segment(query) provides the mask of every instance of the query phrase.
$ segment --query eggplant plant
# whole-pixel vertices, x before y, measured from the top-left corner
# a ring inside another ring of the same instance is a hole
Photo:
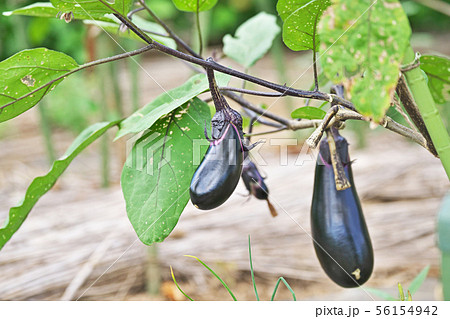
[[[343,128],[344,121],[364,121],[369,125],[381,126],[420,145],[433,156],[439,157],[446,172],[450,177],[450,139],[436,105],[447,102],[450,82],[450,60],[444,57],[421,56],[410,47],[411,30],[407,16],[398,0],[315,0],[278,0],[276,7],[279,16],[262,12],[251,18],[223,39],[223,53],[241,66],[236,68],[228,67],[217,52],[214,58],[204,58],[202,46],[196,51],[153,11],[151,2],[143,0],[51,0],[4,12],[4,16],[35,16],[67,23],[77,19],[115,36],[119,45],[122,37],[135,39],[142,47],[121,54],[83,63],[62,52],[41,48],[28,48],[0,62],[0,123],[12,120],[35,106],[62,81],[70,81],[70,75],[100,65],[154,52],[158,52],[194,65],[195,74],[180,86],[172,88],[144,105],[133,113],[88,127],[79,135],[61,158],[55,161],[48,174],[35,178],[28,188],[23,200],[9,210],[8,218],[0,229],[0,249],[8,242],[26,219],[35,204],[54,184],[71,162],[81,151],[111,128],[117,127],[116,140],[125,136],[137,138],[122,170],[121,183],[128,217],[139,239],[146,245],[164,241],[174,229],[189,200],[199,209],[208,210],[222,205],[234,191],[241,175],[249,192],[258,199],[267,200],[271,214],[276,215],[267,186],[248,156],[252,146],[247,145],[240,114],[251,112],[261,126],[270,128],[268,132],[316,128],[306,142],[313,148],[320,144],[311,219],[317,255],[327,274],[337,283],[346,287],[360,286],[368,279],[373,267],[373,252],[354,184],[345,140],[336,133],[336,128]],[[252,75],[257,61],[266,54],[281,31],[283,44],[293,51],[312,51],[313,89],[301,89]],[[248,101],[247,94],[276,99],[291,97],[304,104],[288,118]],[[199,15],[202,11],[213,10],[217,1],[172,0],[177,9],[195,15],[199,35],[201,30]],[[393,106],[402,108],[414,124],[407,127],[393,120],[386,112]],[[194,160],[196,149],[193,144],[198,140],[209,142],[208,150],[199,154],[203,159],[199,164]],[[344,86],[345,95],[340,91],[326,92],[320,89],[330,83]],[[330,138],[320,143],[322,136],[331,130],[336,138],[334,150]],[[216,111],[212,117],[205,93],[211,95]],[[231,78],[243,80],[244,86],[234,87],[229,85]],[[246,82],[267,90],[261,91],[244,88]],[[323,103],[320,108],[309,105],[309,100]],[[232,109],[227,101],[235,102],[239,109]],[[211,123],[211,138],[205,132]],[[170,150],[176,150],[177,156],[170,156]]]

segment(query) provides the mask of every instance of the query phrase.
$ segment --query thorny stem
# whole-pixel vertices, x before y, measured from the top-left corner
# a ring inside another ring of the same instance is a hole
[[[273,92],[268,92],[256,91],[242,88],[228,87],[219,87],[219,90],[222,91],[230,91],[237,92],[245,94],[255,95],[265,97],[281,97],[285,95],[283,93]]]

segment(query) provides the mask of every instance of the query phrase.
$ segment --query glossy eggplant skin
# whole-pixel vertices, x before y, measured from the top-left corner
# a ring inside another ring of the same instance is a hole
[[[243,165],[242,174],[242,178],[245,186],[249,193],[254,196],[258,199],[263,200],[267,200],[269,191],[267,186],[264,181],[264,179],[259,172],[255,164],[251,161],[248,156],[244,161]]]
[[[338,136],[336,140],[336,149],[344,165],[345,172],[352,186],[346,190],[336,191],[333,168],[331,164],[330,153],[327,141],[323,140],[321,144],[316,166],[314,188],[311,211],[311,228],[315,251],[322,267],[328,276],[339,285],[346,288],[356,287],[366,282],[372,273],[374,260],[372,246],[370,238],[354,183],[348,149],[348,144],[344,137]]]
[[[240,134],[237,128],[233,124],[228,123],[219,139],[212,141],[203,159],[192,178],[190,188],[190,197],[193,204],[198,208],[204,210],[214,209],[224,203],[231,195],[235,189],[239,181],[241,175],[244,152]]]

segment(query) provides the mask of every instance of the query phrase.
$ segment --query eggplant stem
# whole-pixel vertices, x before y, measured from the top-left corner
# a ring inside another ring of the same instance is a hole
[[[339,191],[347,189],[351,187],[351,184],[346,176],[344,168],[341,160],[337,151],[334,136],[330,130],[326,130],[328,144],[330,152],[332,165],[335,177],[335,181],[336,189]]]

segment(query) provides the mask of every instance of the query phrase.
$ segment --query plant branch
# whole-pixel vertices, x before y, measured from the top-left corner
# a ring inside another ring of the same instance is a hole
[[[256,91],[242,88],[228,87],[219,87],[219,90],[222,91],[230,91],[237,92],[245,94],[255,95],[265,97],[281,97],[285,95],[283,93],[273,92],[268,92]]]
[[[342,105],[342,106],[350,109],[356,111],[355,107],[351,102],[333,94],[330,94],[318,91],[308,91],[296,89],[282,85],[277,84],[263,79],[252,76],[230,68],[226,67],[211,60],[207,61],[201,58],[189,55],[163,45],[157,42],[151,40],[151,42],[147,42],[153,44],[155,49],[159,51],[172,56],[201,66],[205,68],[210,68],[216,71],[230,75],[268,88],[281,93],[287,96],[293,96],[303,98],[308,98],[326,101]],[[130,28],[134,32],[144,40],[144,37],[138,27],[133,24],[129,20],[118,13],[115,13],[115,16]]]
[[[199,12],[200,0],[197,0],[196,19],[196,23],[198,36],[199,46],[199,51],[198,55],[200,56],[202,55],[203,47],[203,42],[201,29],[200,22],[200,14]]]
[[[157,23],[161,25],[172,39],[177,43],[177,45],[181,47],[187,52],[193,56],[200,58],[202,57],[199,55],[188,45],[179,37],[160,19],[156,15],[151,9],[151,8],[147,6],[144,0],[139,0],[139,2],[143,7]]]

